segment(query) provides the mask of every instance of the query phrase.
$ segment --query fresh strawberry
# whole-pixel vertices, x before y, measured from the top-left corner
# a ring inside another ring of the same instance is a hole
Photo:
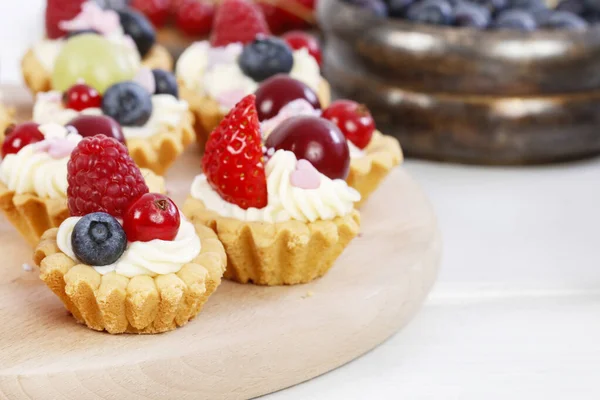
[[[268,201],[266,176],[264,166],[260,127],[255,104],[255,95],[249,95],[239,102],[210,135],[206,145],[205,152],[202,162],[202,167],[208,181],[213,188],[225,201],[235,204],[244,209],[265,207]]]
[[[246,0],[224,0],[218,8],[215,17],[211,39],[211,43],[214,47],[223,46],[231,43],[240,42],[244,44],[248,43],[254,40],[257,34],[261,34],[270,35],[269,29],[263,14],[258,6]]]
[[[71,20],[77,16],[80,12],[83,4],[87,0],[47,0],[47,3],[45,15],[46,33],[49,39],[57,39],[64,36],[68,33],[60,28],[58,24],[62,21],[66,21]]]
[[[215,8],[214,4],[207,2],[203,2],[196,0],[185,0],[180,3],[176,13],[176,24],[179,29],[186,34],[193,36],[200,36],[210,34],[215,12]]]
[[[143,13],[153,24],[156,27],[163,27],[167,22],[170,15],[171,0],[133,0],[130,5],[131,7],[136,9]]]
[[[314,12],[316,0],[279,0],[274,4],[270,2],[260,1],[257,0],[264,14],[270,29],[273,33],[278,34],[292,30],[302,30],[311,27],[310,21],[314,18]]]

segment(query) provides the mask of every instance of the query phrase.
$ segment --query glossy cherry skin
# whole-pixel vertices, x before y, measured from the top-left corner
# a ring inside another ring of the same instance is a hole
[[[289,119],[280,124],[268,137],[266,143],[266,148],[282,149],[292,151],[298,160],[303,159],[308,160],[320,172],[332,179],[344,179],[348,176],[350,161],[349,148],[346,139],[336,125],[326,119],[310,116],[297,116]]]
[[[10,154],[16,154],[24,147],[30,144],[42,141],[44,140],[44,135],[38,130],[39,126],[37,123],[29,122],[18,125],[9,127],[6,131],[6,138],[2,146],[2,157],[5,157]]]
[[[360,149],[364,149],[370,142],[375,128],[375,123],[367,107],[350,100],[336,100],[323,112],[322,117],[329,120],[338,126],[344,136]]]
[[[125,231],[129,242],[135,242],[137,241],[146,242],[157,239],[167,241],[171,241],[175,239],[180,227],[180,214],[178,209],[174,202],[165,195],[153,193],[147,193],[142,196],[131,204],[128,208],[123,218],[123,227]]]
[[[264,81],[255,93],[256,97],[256,104],[259,120],[262,121],[275,117],[284,106],[290,102],[297,99],[304,99],[310,103],[315,109],[321,109],[321,105],[317,95],[312,89],[305,84],[286,75],[282,74],[278,74]]]
[[[102,103],[102,97],[97,90],[83,83],[79,83],[74,85],[65,92],[63,98],[63,102],[66,108],[72,109],[77,111],[81,111],[90,108],[100,108]]]
[[[293,50],[298,50],[304,48],[306,48],[311,56],[315,59],[320,67],[322,64],[322,54],[320,46],[318,41],[316,37],[306,32],[302,31],[290,31],[282,36],[282,40],[283,38]]]
[[[117,121],[110,117],[102,115],[98,116],[92,115],[80,115],[69,122],[66,126],[71,126],[75,128],[80,135],[84,137],[90,137],[102,134],[115,139],[126,145],[126,141],[121,127]]]

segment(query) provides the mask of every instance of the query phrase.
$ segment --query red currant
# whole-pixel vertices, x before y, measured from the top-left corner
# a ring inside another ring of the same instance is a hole
[[[67,126],[72,126],[83,137],[90,137],[102,134],[115,139],[124,144],[127,144],[121,127],[117,121],[108,116],[79,115],[68,123]]]
[[[337,125],[346,138],[359,148],[364,149],[370,142],[375,129],[375,122],[367,107],[350,100],[336,100],[323,112],[322,117],[331,121]]]
[[[31,122],[18,125],[8,129],[6,133],[7,137],[2,145],[2,157],[5,157],[9,154],[14,154],[19,152],[24,147],[30,144],[42,141],[44,140],[44,135],[39,130],[39,125],[32,122]]]
[[[83,83],[78,83],[67,90],[64,94],[63,102],[66,108],[72,109],[77,111],[81,111],[88,108],[100,108],[102,103],[102,97],[97,90]]]
[[[288,44],[293,50],[297,50],[301,49],[306,48],[311,56],[315,59],[320,67],[322,64],[322,55],[320,46],[318,41],[315,36],[305,32],[301,31],[291,31],[282,36],[282,37]]]
[[[143,13],[153,24],[154,26],[159,28],[164,26],[167,22],[170,15],[171,1],[169,0],[133,0],[130,5],[131,7],[136,9]]]
[[[181,31],[188,35],[197,36],[207,35],[211,30],[215,12],[215,8],[214,4],[193,0],[183,0],[180,4],[177,10],[176,17],[176,24]]]
[[[317,95],[312,89],[305,84],[284,74],[278,74],[262,82],[256,93],[256,104],[259,120],[262,121],[275,117],[284,106],[294,100],[299,99],[304,99],[310,103],[315,109],[321,109],[321,105]]]
[[[267,137],[266,148],[282,149],[292,151],[299,160],[304,159],[309,161],[320,172],[332,179],[345,179],[349,173],[350,157],[347,141],[336,125],[322,118],[307,116],[296,116],[283,122]]]
[[[180,214],[178,209],[174,202],[165,195],[153,193],[147,193],[140,197],[129,206],[123,218],[123,226],[129,242],[133,242],[137,241],[146,242],[157,239],[161,240],[170,241],[174,240],[179,230],[180,224]]]

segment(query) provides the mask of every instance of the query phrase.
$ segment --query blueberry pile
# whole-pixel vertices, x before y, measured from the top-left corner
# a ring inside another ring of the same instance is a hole
[[[426,24],[476,28],[481,29],[505,29],[525,31],[532,31],[538,29],[557,29],[580,30],[585,29],[588,25],[600,22],[600,1],[592,0],[562,0],[553,8],[549,7],[544,0],[344,0],[345,2],[368,10],[379,16],[384,17],[398,18]]]

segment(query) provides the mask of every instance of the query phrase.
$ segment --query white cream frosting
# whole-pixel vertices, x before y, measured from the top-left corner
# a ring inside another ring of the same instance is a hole
[[[238,92],[240,101],[244,96],[255,92],[260,83],[246,76],[239,67],[237,60],[243,49],[242,45],[238,43],[230,44],[224,47],[213,48],[207,41],[193,43],[181,56],[176,67],[176,74],[184,83],[187,87],[201,94],[206,94],[218,100],[226,94]],[[306,49],[293,51],[294,63],[290,76],[305,83],[318,93],[321,80],[319,65]],[[220,102],[224,112],[232,108],[228,105],[233,101]]]
[[[277,150],[266,164],[265,169],[267,179],[268,201],[267,206],[261,209],[251,208],[245,210],[234,204],[225,201],[210,185],[205,175],[201,174],[196,177],[191,187],[191,196],[204,202],[206,207],[222,216],[245,221],[261,221],[273,223],[294,220],[313,222],[317,220],[330,220],[340,216],[345,216],[353,210],[355,202],[360,201],[360,194],[341,179],[333,180],[320,173],[320,187],[316,189],[303,189],[293,186],[290,181],[290,175],[295,171],[298,161],[293,152],[282,150]]]
[[[366,155],[365,151],[356,146],[356,145],[349,140],[347,140],[348,145],[350,153],[350,158],[352,159],[356,159],[364,157]]]
[[[65,128],[56,124],[50,124],[39,127],[44,135],[46,140],[25,146],[17,154],[10,154],[5,157],[0,165],[0,180],[12,191],[18,194],[30,193],[45,198],[65,198],[67,190],[67,165],[70,157],[54,158],[47,152],[41,150],[50,140],[63,139],[72,141],[73,146],[83,138],[79,135],[71,133]]]
[[[152,96],[153,110],[151,117],[144,126],[138,127],[122,127],[123,133],[126,139],[137,138],[148,138],[160,132],[165,128],[174,128],[180,125],[189,108],[188,103],[184,100],[180,100],[169,94],[158,94]],[[65,108],[63,104],[60,92],[54,91],[49,92],[37,94],[37,96],[33,111],[33,120],[38,123],[43,124],[52,122],[64,125],[79,115],[102,115],[102,110],[98,108],[90,108],[79,112],[71,109]]]
[[[97,272],[103,275],[113,271],[120,275],[131,277],[142,275],[156,276],[178,272],[184,265],[191,262],[200,254],[201,242],[196,232],[193,224],[182,215],[180,229],[174,241],[166,241],[157,239],[146,242],[130,242],[122,256],[114,264],[105,266],[92,266]],[[60,225],[57,235],[57,242],[59,249],[73,260],[77,260],[72,247],[72,234],[75,226],[82,217],[72,217],[67,219]]]

